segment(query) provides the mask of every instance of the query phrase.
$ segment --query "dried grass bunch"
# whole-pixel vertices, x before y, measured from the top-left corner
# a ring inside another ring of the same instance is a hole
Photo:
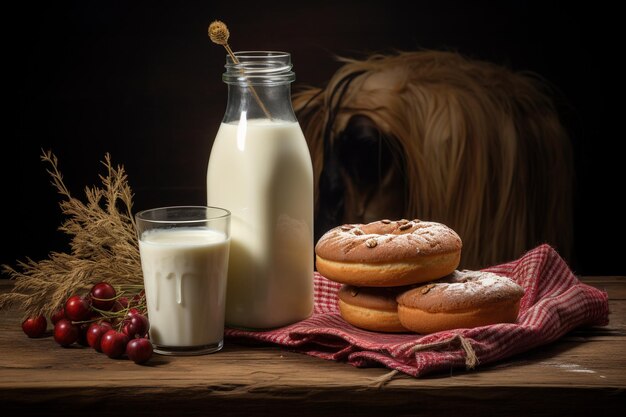
[[[0,310],[15,304],[23,309],[25,317],[42,314],[48,317],[61,307],[67,298],[73,294],[89,290],[93,284],[104,281],[114,285],[143,285],[135,222],[132,213],[132,192],[123,166],[113,167],[109,153],[102,162],[107,172],[106,176],[100,175],[102,186],[85,187],[86,203],[72,196],[63,181],[56,156],[49,151],[42,153],[41,160],[50,164],[51,168],[47,170],[52,179],[52,183],[64,199],[59,203],[62,213],[68,218],[58,229],[71,236],[71,253],[50,252],[49,259],[18,261],[16,268],[3,264],[3,270],[16,280],[11,293],[0,295]]]

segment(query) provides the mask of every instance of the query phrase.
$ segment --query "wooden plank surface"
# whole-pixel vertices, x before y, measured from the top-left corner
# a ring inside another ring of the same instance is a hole
[[[388,369],[376,368],[358,369],[346,364],[323,360],[269,346],[248,346],[226,342],[224,350],[216,354],[197,357],[168,357],[155,355],[148,366],[138,366],[127,360],[113,360],[88,348],[60,348],[51,337],[30,340],[21,331],[18,311],[0,312],[0,413],[62,415],[114,415],[122,409],[125,414],[144,415],[308,415],[437,415],[454,412],[470,416],[498,412],[507,415],[609,415],[626,411],[626,277],[586,277],[585,281],[608,292],[611,312],[609,327],[576,330],[554,344],[539,348],[497,364],[469,372],[459,371],[417,379],[399,375],[381,387],[376,387],[376,380],[387,373]],[[0,282],[0,290],[8,290],[7,282]]]

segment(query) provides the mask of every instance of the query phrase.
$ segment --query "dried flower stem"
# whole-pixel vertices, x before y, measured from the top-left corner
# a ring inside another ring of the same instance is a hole
[[[223,46],[235,64],[240,64],[238,59],[230,47],[228,41],[230,33],[225,23],[215,19],[209,26],[208,32],[210,40],[215,43]],[[271,114],[258,95],[254,87],[248,82],[246,82],[255,100],[260,107],[267,118],[272,120]],[[243,74],[243,69],[241,71]]]

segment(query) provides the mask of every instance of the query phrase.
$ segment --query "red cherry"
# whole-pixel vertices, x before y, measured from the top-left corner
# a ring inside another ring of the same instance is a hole
[[[119,297],[117,301],[118,301],[122,308],[127,308],[129,304],[129,301],[127,297],[123,296],[121,297]]]
[[[47,322],[46,318],[42,315],[38,316],[29,318],[22,322],[22,328],[24,332],[28,337],[33,338],[37,338],[43,336],[47,328]]]
[[[141,301],[145,299],[145,294],[144,290],[141,290],[138,294],[134,295],[132,299],[133,303],[138,303],[143,302]]]
[[[98,309],[107,311],[111,309],[115,303],[116,292],[114,288],[109,284],[105,282],[101,282],[94,285],[90,292],[91,297],[93,306]]]
[[[51,317],[51,320],[52,324],[56,324],[59,320],[66,318],[65,316],[65,312],[63,307],[62,307],[54,313]]]
[[[109,330],[102,336],[101,341],[101,346],[102,352],[106,354],[109,358],[120,358],[125,351],[128,342],[128,338],[125,333],[118,332],[114,330]]]
[[[117,299],[111,309],[111,311],[116,312],[126,309],[128,306],[129,302],[127,297],[122,296]]]
[[[90,324],[88,323],[80,323],[82,324],[77,324],[79,333],[77,341],[79,344],[86,347],[89,346],[87,338],[87,334]]]
[[[126,349],[126,353],[131,360],[138,364],[142,364],[148,361],[152,355],[154,349],[148,339],[142,338],[137,338],[131,340],[127,345]]]
[[[66,347],[72,344],[77,341],[79,334],[79,330],[77,326],[73,324],[69,321],[65,319],[61,319],[55,324],[54,331],[54,338],[57,343],[64,347]]]
[[[142,338],[147,334],[149,328],[149,324],[147,318],[141,314],[136,313],[131,315],[129,314],[125,320],[125,323],[123,327],[123,332],[131,339],[135,338],[136,336]]]
[[[130,308],[127,314],[127,318],[128,317],[138,314],[141,314],[140,310],[134,307],[132,308]]]
[[[112,325],[108,322],[104,321],[99,323],[92,323],[89,327],[87,333],[87,341],[89,345],[97,351],[102,353],[101,344],[101,339],[104,334],[110,330],[112,330]]]
[[[82,321],[87,319],[91,313],[89,301],[85,298],[78,295],[74,295],[69,298],[66,302],[65,307],[65,314],[68,319],[74,321]]]

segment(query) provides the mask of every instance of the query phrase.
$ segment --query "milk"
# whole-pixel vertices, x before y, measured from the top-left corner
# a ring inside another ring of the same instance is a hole
[[[142,233],[139,244],[150,325],[150,340],[157,347],[196,347],[222,344],[223,336],[226,281],[226,270],[229,254],[229,241],[224,234],[204,227],[184,228],[156,229]]]
[[[313,174],[309,152],[299,123],[264,119],[246,120],[243,112],[241,121],[221,124],[212,149],[207,176],[208,205],[223,207],[231,211],[231,241],[226,310],[226,325],[247,328],[272,328],[296,322],[310,316],[313,306]]]

